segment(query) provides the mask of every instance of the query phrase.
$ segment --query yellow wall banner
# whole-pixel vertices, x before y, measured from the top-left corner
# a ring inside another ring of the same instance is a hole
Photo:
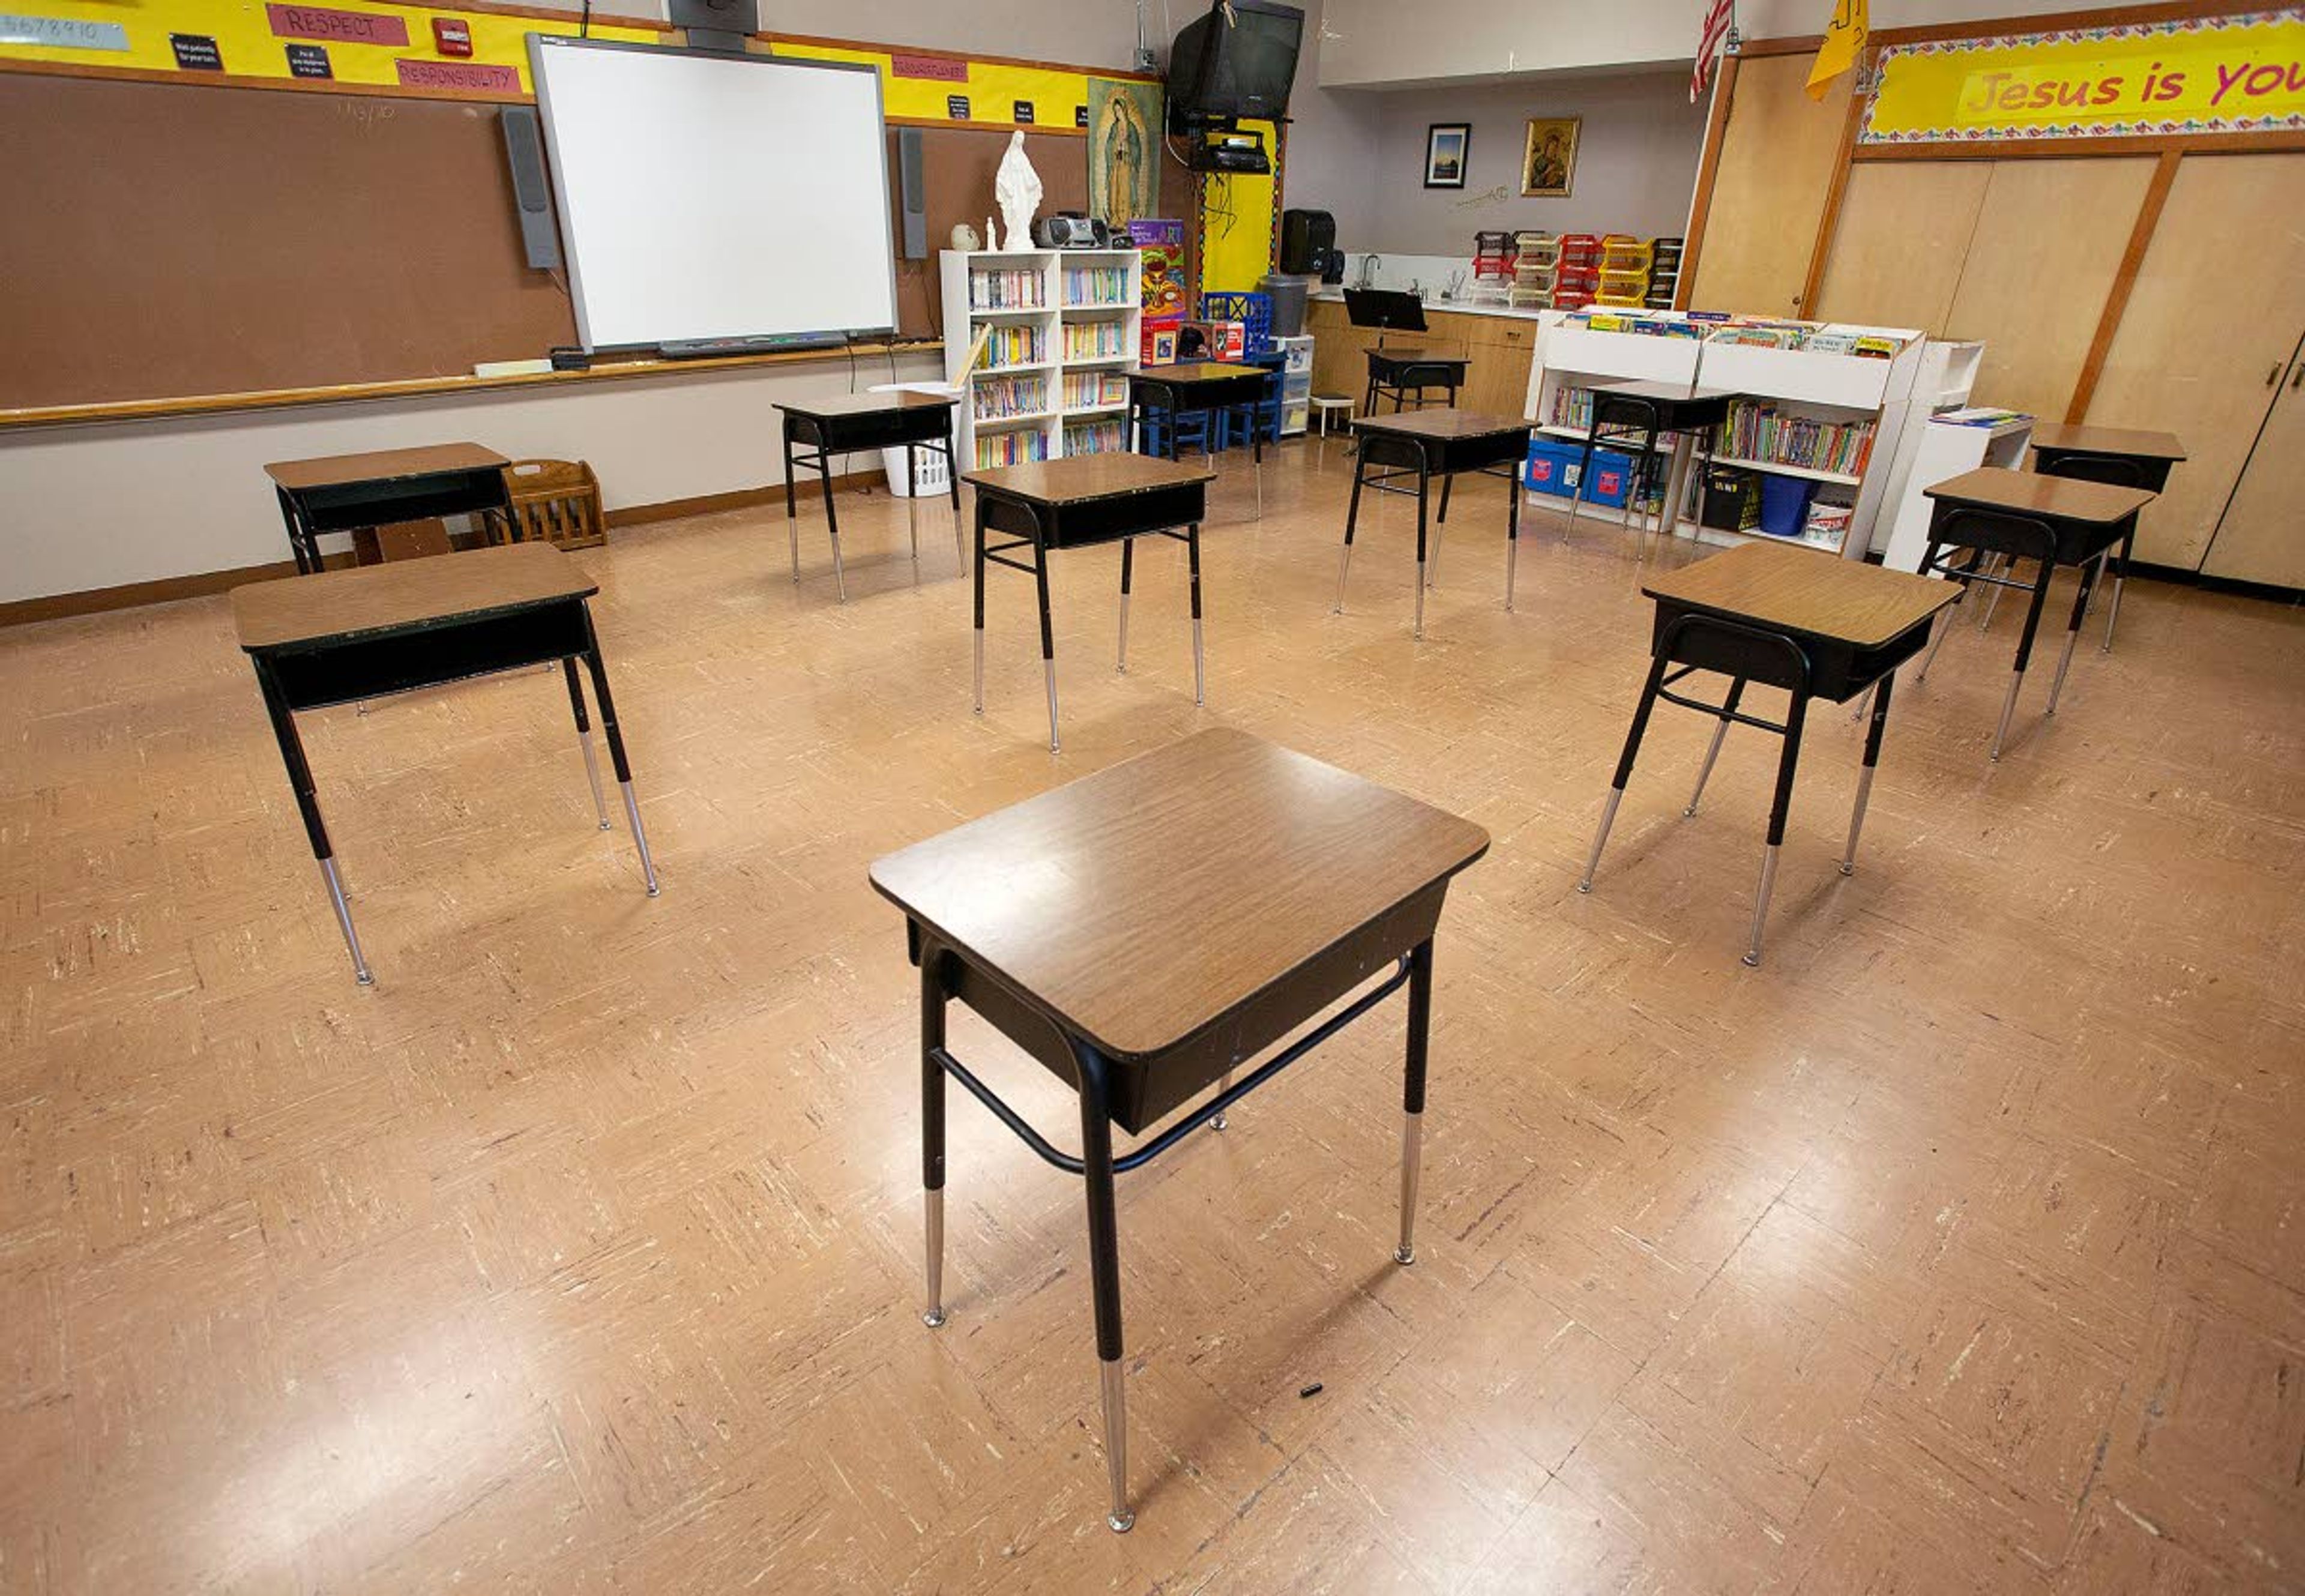
[[[2305,13],[2293,10],[2218,18],[1887,47],[1881,52],[1881,79],[1869,105],[1858,141],[1871,144],[2217,133],[2305,129]]]

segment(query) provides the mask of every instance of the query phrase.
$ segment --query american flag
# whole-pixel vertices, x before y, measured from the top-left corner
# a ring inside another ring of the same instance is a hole
[[[1713,64],[1731,29],[1733,19],[1733,0],[1712,0],[1705,17],[1690,85],[1689,97],[1692,105],[1705,94]]]

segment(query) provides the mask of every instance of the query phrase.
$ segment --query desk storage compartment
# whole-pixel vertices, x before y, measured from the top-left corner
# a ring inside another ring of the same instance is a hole
[[[1811,694],[1832,702],[1844,702],[1922,650],[1929,638],[1930,624],[1924,622],[1884,643],[1866,648],[1806,634],[1795,638],[1807,663]],[[1784,649],[1732,633],[1697,629],[1682,632],[1672,650],[1672,661],[1731,675],[1744,675],[1756,683],[1791,690],[1798,684]],[[1669,628],[1684,614],[1712,615],[1711,611],[1659,598],[1652,635],[1652,654],[1662,649]],[[1748,626],[1760,625],[1748,618],[1729,615],[1720,617]]]

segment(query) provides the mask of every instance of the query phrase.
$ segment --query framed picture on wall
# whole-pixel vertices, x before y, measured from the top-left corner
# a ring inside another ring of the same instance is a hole
[[[1463,189],[1466,185],[1466,171],[1469,145],[1469,123],[1439,123],[1429,124],[1424,183],[1426,189]]]
[[[1568,198],[1570,194],[1582,117],[1568,117],[1528,119],[1524,157],[1522,195],[1530,198]]]

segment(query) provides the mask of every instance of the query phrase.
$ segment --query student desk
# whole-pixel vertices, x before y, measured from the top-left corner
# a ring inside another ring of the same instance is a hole
[[[2081,579],[2045,716],[2054,716],[2081,624],[2109,549],[2133,540],[2138,513],[2156,497],[2147,489],[1982,466],[1923,489],[1933,504],[1928,539],[1918,574],[1938,572],[1961,583],[1963,599],[1970,584],[1980,582],[1997,588],[2029,589],[2032,595],[1991,751],[1993,760],[2000,757],[2054,569],[2060,565],[2081,566]],[[2030,583],[1979,568],[1987,555],[2037,560],[2037,573]],[[1943,624],[1915,682],[1923,681],[1952,624]],[[1951,561],[1961,549],[1969,550],[1964,565],[1954,569]]]
[[[964,555],[959,520],[958,476],[952,446],[955,399],[940,395],[903,392],[840,395],[819,401],[778,402],[783,419],[784,488],[794,582],[800,581],[795,465],[815,468],[820,475],[839,602],[845,603],[846,592],[830,464],[832,455],[880,449],[904,448],[912,561],[918,565],[918,540],[915,452],[923,448],[946,459],[957,555]]]
[[[1446,390],[1446,405],[1454,407],[1458,392],[1464,385],[1470,358],[1411,346],[1371,349],[1366,351],[1367,381],[1362,408],[1365,414],[1374,416],[1382,397],[1391,397],[1394,413],[1402,412],[1412,395],[1419,408],[1424,406],[1425,391],[1433,387]]]
[[[1591,386],[1592,414],[1583,443],[1576,489],[1570,496],[1569,522],[1574,527],[1595,446],[1637,440],[1634,513],[1637,514],[1637,485],[1647,479],[1658,437],[1667,435],[1674,439],[1660,502],[1659,537],[1674,536],[1692,453],[1702,453],[1701,470],[1710,470],[1719,427],[1726,420],[1730,404],[1741,395],[1731,390],[1689,388],[1661,381],[1622,381]],[[1646,552],[1647,531],[1644,516],[1636,548],[1637,559]],[[1691,450],[1692,438],[1702,438],[1701,450]]]
[[[361,531],[394,522],[455,514],[502,515],[508,528],[512,504],[503,469],[511,463],[505,456],[469,442],[273,463],[263,467],[274,486],[298,573],[319,573],[323,567],[317,539],[324,533]]]
[[[2165,488],[2171,466],[2187,458],[2183,446],[2174,436],[2165,432],[2088,426],[2046,425],[2035,427],[2029,440],[2035,455],[2035,468],[2039,473],[2143,488],[2157,494]],[[2124,589],[2126,570],[2133,553],[2134,528],[2122,541],[2103,650],[2110,651]],[[2104,560],[2111,558],[2110,549],[2101,559],[2097,581],[2105,580]]]
[[[1437,532],[1428,562],[1426,511],[1430,480],[1438,476],[1443,483],[1438,522],[1444,523],[1454,475],[1466,472],[1504,477],[1508,482],[1508,568],[1504,607],[1512,608],[1521,496],[1518,485],[1519,464],[1527,456],[1532,424],[1524,420],[1445,409],[1427,409],[1359,418],[1351,423],[1358,445],[1341,556],[1335,612],[1341,614],[1362,488],[1415,497],[1417,505],[1416,574],[1413,636],[1422,639],[1425,590],[1437,580]],[[1392,485],[1396,478],[1415,476],[1415,489]]]
[[[1718,721],[1684,815],[1693,816],[1731,721],[1781,734],[1782,746],[1745,965],[1757,966],[1809,700],[1845,702],[1875,684],[1860,777],[1841,870],[1850,875],[1888,714],[1894,669],[1925,645],[1933,616],[1956,599],[1942,582],[1810,551],[1754,542],[1656,576],[1642,590],[1656,602],[1651,664],[1578,890],[1588,893],[1654,706],[1659,698],[1713,716]],[[1745,688],[1754,683],[1786,690],[1791,697],[1784,723],[1774,723],[1738,711]],[[1729,675],[1731,683],[1719,706],[1678,695],[1671,684],[1701,669]]]
[[[1405,984],[1408,989],[1399,1264],[1412,1263],[1433,981],[1433,938],[1450,879],[1483,855],[1490,839],[1478,826],[1330,766],[1229,729],[1209,730],[876,861],[872,884],[906,915],[909,955],[920,969],[927,1325],[945,1323],[942,1280],[946,1075],[957,1081],[1048,1163],[1084,1179],[1113,1531],[1129,1529],[1115,1176],[1149,1162],[1268,1081]],[[946,1009],[959,1000],[1079,1093],[1080,1154],[1062,1153],[946,1049]],[[1235,1071],[1390,965],[1383,980],[1234,1082]],[[1116,1158],[1111,1127],[1138,1134],[1213,1084],[1217,1092],[1144,1145]]]
[[[360,984],[373,984],[356,934],[293,716],[297,712],[557,660],[561,663],[601,830],[610,828],[574,662],[581,658],[588,666],[649,896],[659,891],[602,658],[586,602],[598,587],[560,551],[545,543],[523,543],[269,582],[234,589],[230,597],[239,639],[253,666],[311,845]]]
[[[1221,362],[1192,362],[1127,369],[1128,414],[1133,447],[1143,449],[1149,436],[1148,412],[1165,412],[1168,420],[1163,430],[1164,456],[1173,462],[1178,456],[1178,417],[1198,412],[1205,416],[1204,433],[1212,449],[1217,437],[1214,422],[1222,412],[1238,411],[1246,422],[1257,472],[1258,505],[1261,515],[1262,436],[1257,413],[1275,377],[1267,368]]]
[[[966,479],[976,489],[974,561],[974,710],[983,709],[984,582],[987,562],[1028,573],[1035,577],[1052,752],[1059,749],[1047,559],[1050,550],[1118,541],[1122,543],[1120,630],[1117,668],[1125,672],[1134,538],[1145,535],[1167,536],[1187,543],[1197,705],[1204,698],[1199,537],[1211,471],[1115,450],[1058,460],[970,471]],[[1011,542],[988,546],[988,531],[1011,533]],[[1012,551],[1030,548],[1032,565],[1012,556]]]

